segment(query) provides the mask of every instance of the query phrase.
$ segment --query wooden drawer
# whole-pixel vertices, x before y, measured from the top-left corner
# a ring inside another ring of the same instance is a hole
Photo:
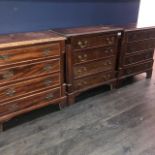
[[[74,64],[77,64],[82,62],[86,62],[90,60],[100,59],[106,57],[115,55],[116,51],[115,52],[115,47],[111,46],[112,47],[106,47],[98,48],[94,49],[84,50],[73,52],[74,54]]]
[[[74,81],[74,87],[76,90],[85,89],[89,87],[91,87],[105,82],[106,84],[106,82],[115,78],[115,77],[114,73],[116,72],[102,72],[104,73],[95,74],[95,75],[80,79]]]
[[[12,101],[7,103],[0,104],[0,116],[2,116],[15,112],[28,108],[34,106],[41,104],[43,104],[49,102],[49,103],[53,101],[55,99],[56,99],[60,98],[61,94],[61,89],[59,88],[54,89],[50,90],[35,94],[36,95],[32,95],[27,97],[21,98],[17,100]]]
[[[127,32],[126,38],[127,36],[127,42],[131,42],[143,40],[154,38],[155,38],[155,29],[140,29],[142,30],[138,29],[140,30],[135,30]]]
[[[133,65],[129,67],[124,68],[119,72],[119,76],[124,76],[133,75],[137,73],[145,72],[146,70],[151,69],[153,65],[153,61],[149,61],[151,62],[141,63],[137,65]]]
[[[127,65],[133,64],[136,63],[143,61],[150,60],[148,59],[153,59],[154,49],[148,49],[150,50],[145,50],[142,52],[138,52],[138,53],[131,56],[126,56],[124,62],[125,60],[124,64]]]
[[[155,39],[150,39],[152,40],[147,40],[138,42],[130,43],[127,45],[127,54],[128,54],[139,51],[149,49],[153,49],[155,46]]]
[[[77,64],[74,68],[74,77],[77,78],[78,78],[94,74],[98,73],[103,71],[114,70],[115,66],[115,57],[111,57],[111,58],[99,60],[98,61],[94,61],[78,65]]]
[[[46,89],[50,87],[54,87],[60,85],[60,75],[59,73],[55,73],[55,74],[43,76],[41,77],[28,80],[27,80],[13,84],[2,87],[0,87],[0,103],[10,99],[14,98],[18,96],[24,95],[28,93],[30,93],[41,90],[42,89]]]
[[[51,60],[39,62],[37,63],[21,65],[7,69],[0,69],[0,84],[3,84],[9,82],[14,82],[20,80],[21,80],[38,76],[42,75],[56,72],[60,71],[60,60],[58,59],[54,59],[56,60]]]
[[[117,34],[106,35],[104,34],[99,34],[95,35],[81,36],[80,36],[72,38],[72,41],[73,49],[83,49],[93,47],[99,47],[110,46],[115,44],[117,43],[116,39],[117,41]]]
[[[39,45],[27,47],[23,47],[14,49],[6,50],[0,50],[0,65],[4,65],[10,63],[16,63],[24,61],[32,61],[32,59],[45,58],[57,56],[61,55],[60,54],[60,44],[58,43],[50,43],[52,44]]]

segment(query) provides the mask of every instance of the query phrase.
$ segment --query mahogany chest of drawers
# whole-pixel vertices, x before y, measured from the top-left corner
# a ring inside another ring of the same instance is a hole
[[[81,93],[82,92],[87,90],[104,84],[108,84],[112,86],[114,86],[116,82],[116,63],[118,52],[118,37],[121,33],[121,29],[102,26],[98,26],[94,27],[71,28],[65,29],[55,29],[54,31],[66,37],[67,37],[66,44],[66,78],[68,98],[68,103],[71,104],[75,102],[75,97]]]
[[[147,27],[149,28],[136,28],[136,26],[129,26],[124,28],[124,33],[122,36],[121,47],[119,59],[118,70],[118,79],[120,84],[121,82],[121,80],[127,77],[139,74],[145,72],[147,73],[147,78],[151,78],[153,65],[153,59],[155,44],[155,28]]]
[[[64,63],[64,54],[65,48],[64,42],[65,38],[54,33],[49,31],[43,31],[45,32],[25,33],[13,34],[0,36],[0,125],[1,131],[3,128],[3,123],[8,120],[16,116],[42,107],[51,104],[59,104],[60,108],[64,108],[66,101],[65,91],[64,76],[64,69],[63,71]]]

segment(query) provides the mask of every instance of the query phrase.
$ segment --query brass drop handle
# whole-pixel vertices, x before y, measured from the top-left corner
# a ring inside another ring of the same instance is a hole
[[[52,80],[48,78],[48,80],[47,78],[44,82],[44,84],[47,86],[51,85],[53,81]]]
[[[81,67],[78,71],[79,73],[86,72],[87,72],[87,68],[85,67]]]
[[[43,55],[46,56],[50,55],[51,50],[47,48],[48,49],[44,49],[43,51]]]
[[[105,39],[107,40],[108,44],[113,44],[114,42],[114,37],[109,38]]]
[[[80,47],[81,48],[86,48],[88,43],[88,41],[86,39],[85,41],[81,42],[83,41],[79,41],[78,44]]]
[[[7,80],[13,77],[14,75],[14,73],[11,69],[10,71],[4,72],[3,77],[3,79]]]
[[[3,60],[5,60],[9,58],[9,55],[0,55],[0,59]]]
[[[84,56],[79,55],[78,58],[81,59],[79,60],[83,62],[87,60],[88,56],[87,54],[82,55]]]
[[[110,65],[113,63],[110,61],[108,61],[107,64]]]
[[[52,66],[49,64],[48,64],[44,66],[43,69],[44,71],[48,72],[52,70]]]
[[[14,90],[16,89],[10,88],[7,90],[6,91],[6,95],[11,97],[15,95],[16,91]]]
[[[53,99],[54,97],[53,93],[49,93],[45,98],[47,100]]]

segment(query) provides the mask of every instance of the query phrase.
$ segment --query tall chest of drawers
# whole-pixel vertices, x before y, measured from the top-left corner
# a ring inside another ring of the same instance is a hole
[[[0,129],[3,130],[3,123],[16,116],[51,104],[59,104],[60,108],[64,107],[66,102],[65,89],[63,70],[64,64],[63,58],[64,56],[64,42],[65,38],[49,31],[45,31],[41,32],[22,33],[6,35],[0,36]]]
[[[121,84],[122,79],[123,79],[130,76],[136,75],[141,73],[146,72],[147,76],[147,78],[151,78],[153,65],[153,59],[155,44],[155,28],[147,27],[149,28],[136,28],[136,26],[132,25],[134,26],[129,26],[124,28],[124,33],[122,37],[121,47],[119,59],[118,79]]]
[[[71,28],[65,29],[57,29],[53,30],[58,33],[67,37],[66,44],[66,78],[68,98],[68,103],[71,104],[75,102],[75,97],[81,93],[82,92],[95,87],[105,84],[110,84],[108,85],[114,86],[116,81],[116,66],[118,42],[118,37],[121,33],[121,29],[114,28],[102,26],[96,26],[94,27]]]

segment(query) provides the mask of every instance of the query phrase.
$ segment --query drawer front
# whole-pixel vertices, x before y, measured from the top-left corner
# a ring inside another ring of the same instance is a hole
[[[113,58],[98,60],[100,61],[95,61],[78,65],[74,67],[74,74],[75,78],[79,78],[84,76],[88,76],[89,75],[98,73],[103,71],[114,70],[115,62],[115,57],[111,57]]]
[[[153,49],[155,46],[155,39],[150,39],[152,40],[148,40],[132,43],[128,44],[127,47],[127,54],[128,54],[139,51],[149,49]]]
[[[37,76],[51,73],[60,71],[60,61],[58,58],[57,60],[47,61],[26,65],[17,66],[12,68],[0,70],[0,84],[8,82],[13,82],[27,78],[31,78]]]
[[[130,42],[138,41],[148,39],[155,38],[155,29],[144,29],[146,30],[143,29],[141,30],[137,30],[129,32],[127,32],[126,37],[127,37],[127,41]]]
[[[147,50],[143,52],[141,52],[137,54],[135,54],[131,56],[127,56],[126,55],[125,60],[124,64],[127,65],[128,65],[139,62],[144,61],[151,59],[153,59],[154,49],[151,49]]]
[[[13,63],[25,61],[31,60],[32,62],[32,59],[45,58],[53,56],[59,56],[60,54],[60,47],[59,43],[51,43],[53,44],[37,45],[38,46],[24,47],[15,49],[5,50],[0,50],[0,65],[4,65],[9,63]]]
[[[100,59],[106,57],[115,55],[116,51],[115,52],[115,47],[103,47],[105,48],[100,48],[87,50],[83,50],[74,52],[74,64],[80,63],[82,62],[86,62],[90,60]]]
[[[100,34],[96,35],[91,35],[87,36],[75,37],[72,39],[72,44],[74,49],[83,49],[93,47],[99,47],[110,46],[116,44],[117,39],[117,35],[115,34],[107,35]]]
[[[45,91],[44,92],[29,96],[30,97],[25,97],[17,100],[2,104],[0,104],[0,116],[2,116],[15,112],[31,107],[36,105],[36,106],[40,104],[49,103],[53,101],[55,99],[56,99],[60,98],[61,94],[61,90],[60,88],[56,88],[56,89]]]
[[[151,69],[153,66],[153,61],[149,61],[151,62],[142,63],[137,65],[133,65],[130,67],[124,68],[122,69],[124,70],[120,71],[119,76],[125,76],[134,74],[145,71],[148,69]]]
[[[22,95],[29,93],[31,93],[42,89],[46,89],[50,87],[54,87],[60,85],[60,74],[58,73],[56,73],[54,74],[41,77],[28,80],[27,80],[10,85],[5,86],[0,88],[0,102],[4,102],[3,101],[11,99],[16,97]]]
[[[80,79],[74,81],[74,87],[76,90],[85,89],[92,86],[102,83],[106,82],[115,78],[115,74],[114,73],[116,72],[104,72],[99,74],[98,74],[84,78]]]

